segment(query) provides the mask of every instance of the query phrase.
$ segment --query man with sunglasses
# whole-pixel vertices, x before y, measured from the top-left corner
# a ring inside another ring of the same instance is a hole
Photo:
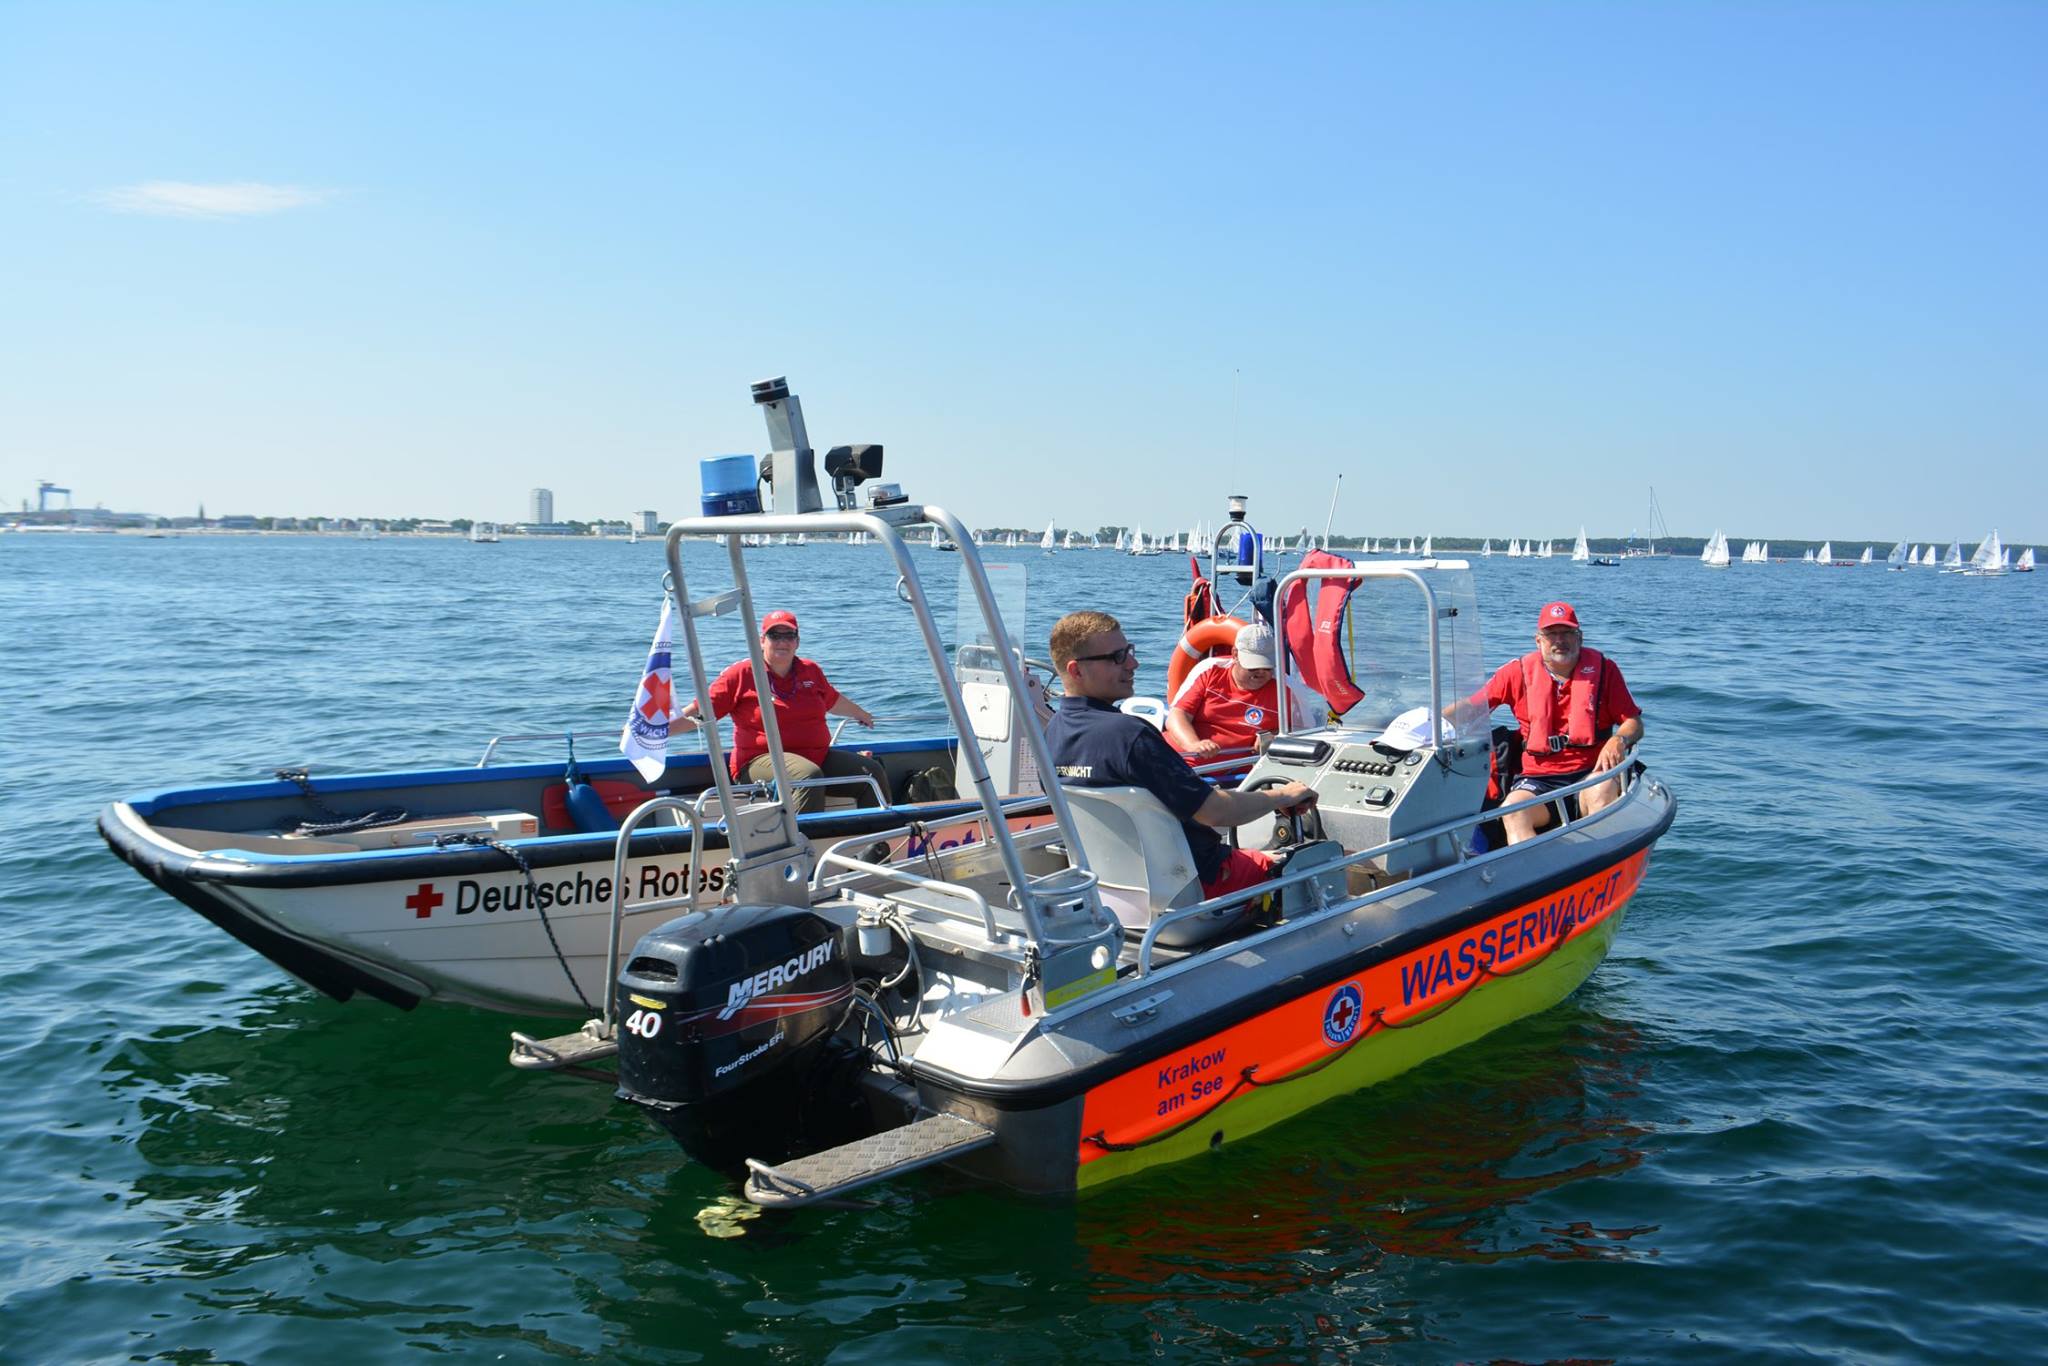
[[[890,788],[884,767],[872,757],[832,748],[827,715],[848,717],[865,727],[874,726],[874,716],[838,692],[815,661],[798,657],[799,628],[795,615],[778,609],[763,616],[761,641],[789,778],[794,783],[816,778],[874,777],[886,804]],[[774,778],[750,659],[742,658],[723,670],[709,687],[714,716],[733,718],[731,771],[735,781],[767,783]],[[796,808],[800,813],[820,809],[826,796],[852,796],[860,806],[875,806],[875,793],[864,783],[797,788]],[[693,699],[683,710],[678,729],[695,729],[702,719],[699,702]]]
[[[1540,608],[1535,637],[1537,649],[1500,667],[1477,698],[1488,707],[1509,706],[1521,727],[1523,739],[1521,773],[1504,797],[1501,818],[1509,844],[1526,840],[1547,827],[1553,818],[1548,794],[1589,776],[1620,767],[1644,732],[1641,709],[1633,700],[1618,666],[1583,643],[1583,632],[1572,604],[1560,601]],[[1589,816],[1620,797],[1618,780],[1583,789],[1577,796],[1581,813]]]
[[[1082,611],[1066,614],[1053,627],[1049,650],[1066,692],[1046,734],[1060,783],[1088,787],[1137,786],[1153,794],[1182,825],[1206,898],[1242,890],[1268,878],[1272,857],[1260,851],[1228,848],[1217,832],[1282,810],[1315,804],[1316,794],[1304,784],[1292,782],[1257,792],[1218,790],[1199,777],[1152,724],[1118,710],[1114,703],[1132,695],[1138,660],[1118,621],[1104,612]]]

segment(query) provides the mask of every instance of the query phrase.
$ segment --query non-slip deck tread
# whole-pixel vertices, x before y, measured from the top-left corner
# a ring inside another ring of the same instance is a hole
[[[751,1161],[746,1194],[753,1203],[766,1206],[792,1206],[826,1198],[974,1150],[993,1141],[994,1131],[957,1115],[937,1114],[777,1166]]]
[[[515,1032],[510,1061],[514,1067],[526,1070],[550,1070],[586,1064],[615,1056],[619,1050],[616,1038],[601,1037],[587,1029],[568,1035],[536,1040]]]

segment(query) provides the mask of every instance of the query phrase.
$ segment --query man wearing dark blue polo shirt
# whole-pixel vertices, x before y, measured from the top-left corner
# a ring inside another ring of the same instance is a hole
[[[1059,782],[1076,787],[1138,786],[1152,793],[1182,824],[1206,898],[1245,889],[1269,876],[1271,856],[1259,851],[1228,848],[1216,832],[1284,809],[1315,804],[1315,791],[1295,781],[1257,792],[1226,791],[1209,786],[1146,720],[1120,712],[1113,703],[1132,695],[1138,658],[1116,619],[1103,612],[1083,611],[1066,614],[1054,627],[1050,644],[1052,659],[1064,683],[1065,695],[1046,732]]]

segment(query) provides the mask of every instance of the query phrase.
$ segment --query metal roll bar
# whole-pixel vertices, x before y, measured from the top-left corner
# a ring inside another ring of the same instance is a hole
[[[1398,564],[1289,570],[1280,580],[1275,591],[1275,614],[1283,618],[1282,628],[1274,632],[1277,644],[1276,677],[1283,682],[1276,692],[1277,729],[1282,735],[1289,731],[1288,641],[1284,623],[1288,590],[1299,581],[1333,579],[1405,579],[1415,584],[1424,596],[1428,619],[1429,657],[1431,699],[1430,716],[1430,744],[1433,749],[1440,745],[1439,721],[1442,713],[1439,624],[1435,595],[1428,582],[1414,570]],[[1438,568],[1469,568],[1463,561],[1437,561]],[[1314,607],[1304,590],[1304,603],[1313,619]]]
[[[565,734],[571,739],[616,739],[619,733],[618,729],[566,731],[558,729],[547,732],[503,734],[491,737],[475,767],[480,768],[488,767],[497,748],[504,743],[543,740],[561,740]]]
[[[607,1037],[615,1022],[619,969],[620,935],[627,899],[626,869],[631,834],[650,816],[665,809],[681,812],[686,818],[692,833],[691,855],[683,895],[640,903],[638,909],[657,910],[685,903],[695,908],[696,888],[701,869],[706,829],[698,807],[702,800],[666,796],[653,798],[637,807],[623,822],[615,843],[612,910],[608,936],[609,948],[602,1029]]]
[[[740,543],[744,534],[868,532],[898,570],[898,591],[911,605],[949,717],[957,736],[973,735],[973,726],[936,627],[916,564],[897,526],[930,523],[962,546],[973,544],[958,518],[934,505],[889,507],[887,517],[863,512],[823,512],[686,518],[670,524],[665,545],[670,577],[680,602],[689,602],[680,546],[686,537],[714,537],[725,541],[745,622],[758,622]],[[978,555],[963,552],[961,559],[1012,696],[1028,695],[1014,648]],[[1041,936],[1040,897],[1004,822],[992,818],[989,832],[1011,882],[1012,894],[1037,940]],[[985,812],[999,815],[1003,806],[978,746],[962,744],[958,753]],[[1051,784],[1047,796],[1072,858],[1085,868],[1085,855],[1059,785]],[[692,612],[679,612],[689,650],[691,677],[700,698],[710,693]],[[763,727],[778,784],[787,784],[785,755],[773,706],[762,707]],[[720,799],[728,813],[733,810],[732,784],[723,764],[715,727],[704,728]],[[746,647],[759,697],[773,696],[757,634],[749,629]],[[1025,737],[1041,773],[1054,771],[1041,728],[1025,725]],[[799,838],[793,811],[783,803],[784,844],[795,847]],[[744,866],[743,832],[731,826],[735,865]],[[1097,903],[1098,919],[1114,919]],[[1060,889],[1061,900],[1075,895],[1071,889]]]

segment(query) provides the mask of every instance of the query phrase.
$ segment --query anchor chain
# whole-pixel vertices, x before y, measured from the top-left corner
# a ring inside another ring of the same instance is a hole
[[[345,833],[400,823],[408,818],[407,809],[395,807],[380,808],[356,817],[346,817],[332,809],[315,791],[311,783],[308,768],[280,768],[273,771],[277,778],[294,784],[319,813],[328,819],[324,821],[302,821],[291,831],[294,835],[312,837]]]
[[[537,886],[528,861],[521,851],[492,837],[464,832],[440,835],[435,838],[434,847],[474,846],[492,849],[510,858],[517,866],[525,878],[529,900],[540,919],[552,950],[578,1000],[587,1012],[596,1010],[577,981],[566,960],[546,911],[541,905]]]

